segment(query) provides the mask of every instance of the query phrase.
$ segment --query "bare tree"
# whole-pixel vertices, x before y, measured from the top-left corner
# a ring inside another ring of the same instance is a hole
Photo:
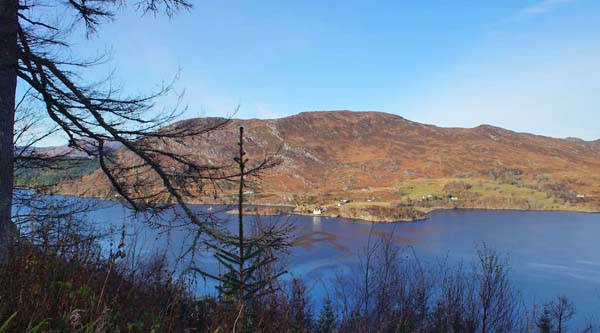
[[[560,296],[546,304],[544,308],[545,313],[549,314],[550,318],[554,321],[557,333],[561,333],[567,331],[567,326],[566,328],[565,323],[572,319],[572,318],[575,313],[575,308],[573,304],[566,296]]]
[[[483,332],[531,332],[539,322],[532,322],[533,318],[524,306],[521,294],[511,285],[509,277],[509,267],[505,258],[485,246],[478,248],[477,258],[472,264],[472,269],[466,269],[462,263],[442,261],[436,269],[430,264],[422,266],[415,252],[408,256],[397,243],[392,235],[371,242],[359,255],[359,263],[349,274],[336,276],[336,303],[339,304],[341,317],[339,323],[341,331],[358,332],[462,332],[468,333]],[[568,311],[562,311],[567,315],[562,318],[568,318]],[[365,312],[365,303],[369,304]],[[364,253],[372,253],[368,257]]]
[[[508,278],[509,267],[506,259],[502,259],[498,254],[487,248],[485,244],[478,251],[478,262],[475,268],[474,283],[477,287],[474,301],[478,303],[479,312],[478,317],[481,333],[492,332],[512,331],[516,322],[518,306],[516,293],[513,289]]]
[[[158,212],[173,203],[179,205],[186,218],[197,227],[198,232],[212,234],[214,229],[207,224],[208,217],[194,212],[186,203],[188,198],[203,192],[206,184],[228,178],[218,166],[200,164],[190,153],[182,153],[186,138],[204,135],[225,125],[227,119],[210,119],[201,124],[184,122],[174,123],[183,110],[178,107],[157,111],[156,99],[172,94],[174,86],[170,82],[151,94],[139,96],[127,96],[109,77],[98,82],[87,82],[81,79],[86,68],[103,63],[106,57],[90,60],[76,59],[70,55],[70,37],[82,26],[88,35],[94,34],[101,25],[114,19],[116,14],[128,2],[123,0],[70,0],[62,2],[47,0],[0,0],[0,91],[0,259],[5,256],[11,228],[11,211],[14,183],[15,155],[20,155],[24,150],[15,150],[15,104],[17,82],[30,91],[35,107],[44,110],[44,122],[51,122],[69,141],[69,146],[97,160],[99,167],[113,189],[135,210],[152,210]],[[163,12],[170,17],[179,11],[192,9],[189,0],[140,0],[132,4],[143,14]],[[120,146],[119,156],[106,154],[106,146],[116,143]],[[57,8],[72,15],[57,19],[50,13]]]

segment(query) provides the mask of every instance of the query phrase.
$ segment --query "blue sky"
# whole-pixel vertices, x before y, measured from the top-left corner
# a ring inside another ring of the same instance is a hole
[[[397,114],[409,119],[441,126],[472,127],[484,123],[516,130],[557,137],[573,136],[591,140],[600,138],[600,0],[461,1],[195,1],[193,12],[180,14],[172,19],[150,16],[142,17],[131,8],[125,8],[114,22],[103,26],[98,35],[89,40],[78,40],[76,52],[84,55],[110,49],[114,58],[108,65],[88,75],[94,77],[115,68],[120,83],[133,92],[153,90],[160,82],[170,79],[181,68],[177,89],[185,91],[184,101],[189,107],[185,117],[208,116],[227,116],[240,104],[236,118],[276,118],[304,111],[341,109],[382,111]]]

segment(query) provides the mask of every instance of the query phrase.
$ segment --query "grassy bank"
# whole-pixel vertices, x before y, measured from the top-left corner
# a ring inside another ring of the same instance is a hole
[[[523,175],[512,169],[502,169],[496,173],[475,176],[431,179],[427,178],[400,180],[387,187],[351,189],[344,191],[325,189],[313,192],[299,193],[271,192],[267,189],[262,191],[247,191],[246,202],[259,206],[258,211],[251,209],[246,210],[247,214],[275,215],[292,213],[312,216],[315,209],[321,209],[322,216],[341,217],[376,222],[414,221],[426,218],[426,214],[434,210],[447,209],[521,210],[556,211],[600,212],[600,199],[595,191],[565,174],[562,181],[545,176]],[[70,161],[63,161],[59,169],[44,170],[40,169],[18,171],[16,175],[17,185],[44,190],[50,184],[59,183],[51,189],[56,193],[83,195],[75,192],[81,188],[76,186],[60,187],[61,182],[68,182],[72,185],[75,179],[93,171],[96,166],[94,161],[74,159]],[[236,201],[236,193],[225,191],[217,197],[211,196],[190,198],[189,203],[206,204],[229,204]],[[110,190],[97,193],[103,199],[114,200],[114,193]],[[351,201],[339,206],[340,199]],[[586,192],[578,192],[573,188],[579,188]]]

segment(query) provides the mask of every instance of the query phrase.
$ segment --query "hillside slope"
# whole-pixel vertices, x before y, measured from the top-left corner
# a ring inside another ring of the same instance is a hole
[[[590,142],[577,139],[560,139],[515,132],[492,126],[484,125],[473,128],[445,128],[413,122],[396,115],[374,112],[329,111],[325,112],[306,112],[285,118],[266,120],[231,120],[225,129],[178,146],[177,150],[195,155],[196,159],[213,164],[228,163],[234,155],[238,126],[245,126],[248,157],[256,160],[266,155],[277,154],[282,164],[264,174],[264,178],[255,191],[262,194],[256,201],[273,202],[291,202],[300,197],[314,197],[318,201],[330,201],[336,198],[370,199],[387,202],[412,200],[431,193],[441,196],[449,194],[447,187],[459,182],[467,182],[466,187],[472,188],[477,180],[482,187],[471,190],[485,196],[488,191],[494,191],[494,184],[512,187],[504,190],[528,189],[519,196],[542,197],[541,192],[559,204],[571,204],[580,203],[592,210],[596,207],[600,193],[600,141]],[[207,119],[192,119],[184,121],[202,125]],[[95,189],[78,186],[88,193],[99,190],[94,179]],[[95,174],[84,179],[84,183],[101,176]]]

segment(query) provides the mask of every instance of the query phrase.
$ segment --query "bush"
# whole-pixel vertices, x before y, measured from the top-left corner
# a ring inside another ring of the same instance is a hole
[[[491,168],[483,171],[482,170],[482,174],[492,180],[497,181],[502,184],[519,185],[523,184],[521,177],[523,174],[523,170],[516,168]]]

